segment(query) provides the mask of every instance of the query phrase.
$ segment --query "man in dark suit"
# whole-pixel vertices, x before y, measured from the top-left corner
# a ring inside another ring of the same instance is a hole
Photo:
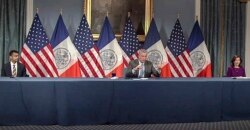
[[[18,62],[19,56],[19,54],[17,50],[11,50],[9,53],[10,62],[7,63],[2,67],[1,76],[6,77],[25,77],[27,76],[25,67],[24,66],[24,65]]]
[[[139,51],[139,55],[137,60],[134,60],[130,62],[127,69],[126,76],[128,78],[144,78],[159,77],[160,75],[160,67],[156,69],[153,65],[152,62],[148,61],[147,58],[147,51],[144,49],[140,49]]]

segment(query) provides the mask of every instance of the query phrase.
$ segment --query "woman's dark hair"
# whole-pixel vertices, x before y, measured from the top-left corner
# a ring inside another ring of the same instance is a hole
[[[240,58],[240,62],[239,66],[241,67],[242,62],[243,62],[241,57],[238,55],[237,55],[233,56],[233,58],[231,60],[231,66],[234,67],[234,61],[238,58]]]
[[[20,53],[16,50],[12,50],[9,52],[9,56],[12,56],[13,53]]]

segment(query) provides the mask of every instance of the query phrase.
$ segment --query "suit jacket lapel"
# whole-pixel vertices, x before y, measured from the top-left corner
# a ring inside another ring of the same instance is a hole
[[[135,60],[135,66],[136,68],[139,64],[139,60],[137,60],[139,59]],[[140,70],[136,70],[135,72],[138,77],[139,71]]]
[[[139,65],[139,61],[138,58],[135,62],[136,66],[135,67]]]
[[[10,61],[7,66],[5,67],[7,67],[6,69],[7,73],[6,71],[7,75],[8,76],[12,76],[11,66]]]
[[[145,77],[147,75],[148,71],[149,69],[150,71],[149,66],[149,65],[147,61],[146,60],[144,65],[145,67],[145,73],[144,71]]]
[[[19,61],[17,64],[17,76],[20,76],[21,71],[20,73],[21,68],[19,67],[21,67]]]

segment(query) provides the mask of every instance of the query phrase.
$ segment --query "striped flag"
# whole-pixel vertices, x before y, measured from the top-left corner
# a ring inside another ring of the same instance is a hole
[[[55,56],[56,65],[58,70],[59,77],[81,77],[81,74],[79,66],[78,57],[80,55],[72,42],[70,38],[67,30],[61,15],[59,17],[55,28],[51,39],[51,45],[52,45]]]
[[[210,54],[209,53],[206,45],[205,42],[202,32],[199,25],[198,21],[196,21],[191,34],[188,41],[188,48],[190,52],[192,63],[193,70],[195,78],[196,77],[212,77],[211,66]]]
[[[36,14],[33,21],[32,25],[22,49],[21,57],[21,61],[25,66],[27,70],[27,74],[31,77],[58,77],[57,69],[56,68],[54,56],[52,48],[44,29],[39,17],[38,14]]]
[[[125,67],[127,67],[130,61],[138,58],[138,50],[142,48],[143,44],[139,43],[139,40],[138,40],[135,28],[134,28],[130,17],[128,17],[128,18],[123,31],[123,35],[120,42],[120,45],[122,49],[123,61]]]
[[[173,30],[172,30],[170,38],[166,47],[166,51],[168,55],[168,59],[170,63],[170,67],[171,73],[173,77],[193,77],[193,73],[190,56],[189,52],[187,50],[187,44],[186,44],[181,25],[179,21],[179,19],[177,19]]]
[[[122,77],[123,75],[123,67],[124,69],[122,55],[122,50],[113,32],[109,21],[107,17],[105,17],[104,23],[102,29],[97,45],[99,50],[102,62],[103,67],[105,74],[106,77],[111,77],[112,73],[115,73],[117,77]]]
[[[85,15],[83,15],[82,19],[75,36],[74,40],[74,44],[81,55],[78,56],[78,58],[80,62],[81,73],[83,77],[97,77],[101,78],[105,75],[102,67],[101,58],[100,58],[98,49],[96,45],[93,40],[93,35],[92,37],[91,31],[87,22]]]
[[[161,77],[171,77],[170,64],[169,65],[167,54],[165,50],[158,31],[154,18],[153,18],[151,22],[148,34],[147,34],[143,48],[147,50],[148,52],[148,60],[151,61],[156,69],[160,66],[161,66]]]

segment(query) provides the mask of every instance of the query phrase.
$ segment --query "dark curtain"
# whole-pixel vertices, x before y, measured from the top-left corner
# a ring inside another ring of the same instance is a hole
[[[242,3],[237,0],[201,0],[201,25],[208,48],[211,55],[213,74],[215,76],[223,76],[226,74],[227,68],[230,64],[231,58],[235,55],[240,55],[244,62],[245,46],[245,34],[246,22],[245,24],[246,18],[246,3]]]
[[[0,68],[2,68],[2,65],[9,60],[8,57],[8,52],[13,49],[19,50],[19,52],[21,52],[20,50],[23,44],[25,39],[26,27],[26,0],[0,0],[0,63]]]

